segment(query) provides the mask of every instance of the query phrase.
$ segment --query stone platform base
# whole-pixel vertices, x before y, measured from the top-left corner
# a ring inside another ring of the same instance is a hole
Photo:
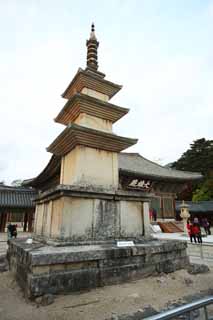
[[[16,239],[9,242],[8,256],[10,269],[15,276],[19,284],[25,292],[26,297],[33,298],[48,293],[54,294],[71,292],[124,282],[128,280],[133,280],[161,272],[169,273],[179,269],[184,268],[188,265],[188,258],[186,254],[186,242],[150,240],[145,243],[139,243],[132,247],[119,248],[115,245],[111,244],[101,245],[84,245],[57,247],[45,245],[41,243],[26,244],[25,239]]]

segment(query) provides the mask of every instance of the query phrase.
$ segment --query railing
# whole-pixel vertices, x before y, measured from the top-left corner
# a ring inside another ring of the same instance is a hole
[[[201,319],[209,320],[213,320],[213,317],[209,317],[207,307],[208,305],[213,304],[213,296],[211,296],[206,298],[198,300],[194,302],[190,303],[184,305],[155,315],[144,319],[145,320],[158,320],[179,319],[187,319],[191,320],[196,319],[202,320]],[[203,309],[203,315],[201,315],[201,313],[199,309]]]

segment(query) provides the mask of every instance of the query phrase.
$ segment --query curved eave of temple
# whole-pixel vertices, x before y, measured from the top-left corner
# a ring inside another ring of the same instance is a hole
[[[171,181],[183,183],[188,181],[191,182],[196,182],[203,179],[202,174],[197,172],[190,172],[178,170],[167,168],[151,161],[143,157],[137,153],[124,153],[119,153],[119,170],[121,175],[125,175],[147,179],[152,179],[158,181]]]
[[[202,180],[203,178],[202,176],[200,177],[177,177],[166,176],[158,175],[150,173],[145,174],[145,173],[138,172],[127,170],[126,170],[119,168],[119,175],[122,176],[127,177],[131,177],[135,179],[137,178],[140,179],[148,179],[150,180],[162,182],[162,181],[167,182],[183,183],[188,182],[196,182]]]
[[[37,189],[42,189],[40,190],[46,189],[51,186],[59,183],[60,174],[61,162],[61,158],[60,156],[52,155],[51,159],[50,160],[44,169],[37,177],[23,181],[22,185],[25,186],[29,186],[33,187]],[[53,182],[56,181],[55,183]]]

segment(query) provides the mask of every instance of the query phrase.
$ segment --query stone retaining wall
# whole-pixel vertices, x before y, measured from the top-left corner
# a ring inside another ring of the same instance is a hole
[[[186,254],[186,243],[174,241],[148,241],[147,243],[137,244],[133,247],[118,248],[116,245],[92,245],[72,246],[56,247],[44,245],[40,243],[26,244],[23,239],[9,241],[8,256],[10,269],[16,278],[28,298],[33,298],[48,293],[56,294],[83,290],[111,284],[119,283],[140,278],[162,272],[168,273],[179,269],[184,268],[188,265],[188,258]]]

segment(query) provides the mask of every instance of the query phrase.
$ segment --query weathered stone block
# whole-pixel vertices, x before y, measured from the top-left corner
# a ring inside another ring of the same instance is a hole
[[[184,268],[188,265],[188,258],[186,255],[186,244],[180,243],[173,241],[170,242],[153,240],[141,243],[138,242],[134,247],[127,247],[119,248],[114,244],[66,246],[62,247],[56,247],[35,243],[27,245],[23,239],[11,240],[9,244],[8,255],[10,269],[14,274],[17,280],[24,291],[27,297],[32,298],[46,294],[53,294],[77,291],[94,288],[100,286],[119,283],[148,276],[157,272],[172,272],[179,269]]]

